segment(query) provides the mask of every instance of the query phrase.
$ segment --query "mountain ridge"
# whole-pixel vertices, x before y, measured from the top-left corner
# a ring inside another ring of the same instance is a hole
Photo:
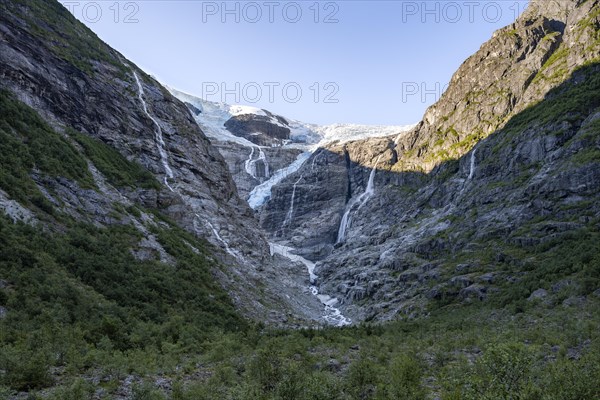
[[[460,68],[445,96],[427,111],[425,120],[410,132],[360,140],[330,142],[311,152],[285,146],[291,121],[266,111],[239,108],[234,133],[225,130],[223,117],[212,126],[234,142],[209,140],[201,125],[202,106],[181,102],[155,80],[101,41],[56,1],[0,0],[0,210],[0,302],[0,398],[23,399],[330,399],[466,398],[597,399],[600,373],[600,202],[600,119],[599,6],[596,0],[532,4],[512,26],[502,29]],[[260,196],[251,209],[244,198],[257,187]],[[276,168],[283,175],[277,183],[267,180]]]

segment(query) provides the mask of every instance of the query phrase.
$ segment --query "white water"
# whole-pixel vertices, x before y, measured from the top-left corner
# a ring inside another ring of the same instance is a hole
[[[339,327],[349,325],[351,324],[351,320],[342,315],[341,311],[334,306],[338,303],[338,300],[327,295],[320,294],[318,290],[314,284],[318,276],[314,274],[315,263],[293,253],[294,249],[289,247],[274,243],[269,243],[271,255],[278,254],[283,256],[293,261],[303,263],[307,268],[311,284],[309,288],[312,294],[317,297],[324,306],[323,320],[329,324]]]
[[[264,165],[265,171],[264,169],[265,174],[264,176],[265,178],[269,178],[269,165],[267,160],[266,155],[263,151],[261,147],[258,147],[259,151],[259,156],[257,160],[255,161],[262,161]]]
[[[313,172],[314,171],[315,163],[317,159],[318,158],[322,155],[320,154],[319,154],[315,156],[312,161],[311,168],[311,172]]]
[[[283,227],[288,226],[291,222],[293,217],[294,205],[295,198],[296,188],[299,183],[303,178],[302,174],[299,179],[294,183],[293,188],[290,204],[290,207],[287,214],[282,226]]]
[[[156,128],[155,131],[155,140],[161,159],[162,164],[166,174],[164,181],[165,185],[173,192],[173,188],[169,184],[167,178],[173,178],[173,173],[169,165],[168,161],[168,157],[165,148],[166,146],[163,137],[161,128],[159,124],[155,118],[151,116],[148,110],[147,105],[144,99],[144,90],[142,85],[136,72],[134,70],[134,77],[136,81],[138,88],[138,97],[142,104],[144,113],[146,114],[148,118],[152,120]]]
[[[245,169],[248,174],[254,177],[255,177],[255,175],[252,166],[251,162],[252,163],[255,150],[255,147],[251,147],[251,152],[248,159],[245,162]]]
[[[256,209],[265,203],[271,196],[271,189],[278,184],[289,175],[294,173],[299,170],[302,165],[308,160],[311,154],[310,152],[305,152],[300,154],[294,162],[287,167],[277,170],[270,178],[270,179],[255,187],[251,192],[248,199],[248,202],[251,208]]]
[[[213,233],[217,239],[219,241],[222,243],[226,251],[232,256],[237,259],[238,258],[238,254],[231,249],[228,244],[220,235],[213,225],[208,221],[207,222]]]
[[[475,157],[476,153],[476,149],[474,149],[471,155],[470,164],[470,169],[468,177],[468,180],[472,180],[473,177],[475,172],[475,165],[476,161]]]
[[[371,171],[366,189],[360,196],[353,198],[349,201],[347,205],[339,227],[338,234],[337,243],[341,243],[345,240],[346,234],[347,229],[351,222],[351,213],[356,204],[360,204],[359,205],[357,210],[360,210],[372,196],[375,192],[374,187],[374,180],[377,167],[381,157],[381,154],[377,159],[375,165]]]
[[[264,178],[269,178],[269,165],[267,160],[266,155],[263,150],[260,146],[251,146],[251,152],[248,159],[245,162],[245,169],[247,173],[256,179],[257,178],[257,170],[256,163],[262,160],[264,167]],[[257,159],[253,159],[255,151],[258,148],[259,154]]]

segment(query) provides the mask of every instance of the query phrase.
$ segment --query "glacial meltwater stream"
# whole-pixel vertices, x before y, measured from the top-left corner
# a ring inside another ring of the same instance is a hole
[[[278,254],[283,256],[293,261],[303,263],[307,268],[309,276],[310,284],[309,288],[312,294],[317,297],[324,307],[322,319],[328,324],[339,327],[349,325],[351,324],[351,320],[342,315],[341,311],[334,306],[338,303],[338,300],[327,295],[319,293],[319,292],[315,284],[317,277],[314,272],[315,263],[293,253],[294,249],[286,246],[274,243],[269,243],[271,255]]]

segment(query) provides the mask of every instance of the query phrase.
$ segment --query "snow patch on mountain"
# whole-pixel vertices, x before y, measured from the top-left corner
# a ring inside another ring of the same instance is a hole
[[[339,123],[321,126],[315,125],[312,127],[321,137],[320,145],[336,142],[345,143],[345,142],[397,135],[401,133],[406,132],[414,128],[417,124],[409,125],[388,126],[382,125],[374,125],[346,124]]]
[[[310,148],[315,149],[336,141],[343,143],[358,140],[396,135],[411,130],[416,125],[404,125],[394,126],[349,124],[339,123],[327,125],[322,125],[307,123],[284,117],[280,117],[289,124],[284,124],[277,116],[265,110],[256,107],[244,105],[231,105],[224,103],[208,101],[166,86],[171,93],[180,100],[189,103],[201,111],[195,118],[207,136],[222,141],[232,141],[248,147],[257,146],[246,139],[234,135],[224,127],[225,122],[235,116],[251,114],[268,117],[273,124],[290,129],[290,141],[285,143],[282,147],[302,148],[307,150]]]

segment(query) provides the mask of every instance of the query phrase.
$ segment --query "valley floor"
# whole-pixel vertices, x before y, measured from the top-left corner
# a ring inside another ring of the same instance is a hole
[[[327,399],[600,399],[600,354],[599,313],[600,299],[591,296],[575,307],[567,302],[555,305],[529,306],[513,315],[512,310],[487,308],[480,305],[442,307],[423,320],[398,322],[377,326],[366,325],[316,330],[270,330],[258,325],[238,333],[211,332],[202,343],[149,343],[146,348],[126,351],[107,348],[73,348],[62,360],[53,360],[50,365],[32,364],[27,360],[16,370],[11,371],[0,390],[0,398],[19,399]],[[11,385],[29,380],[32,386],[29,393],[18,393]]]

